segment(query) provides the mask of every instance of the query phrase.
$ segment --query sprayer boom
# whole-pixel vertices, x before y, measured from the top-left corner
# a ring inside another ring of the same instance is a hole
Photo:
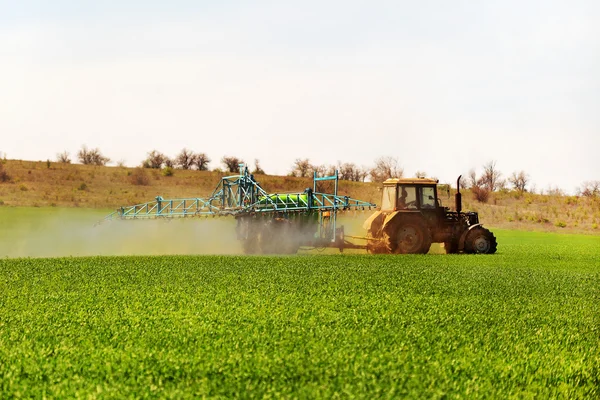
[[[122,219],[147,219],[222,216],[234,216],[238,222],[238,238],[246,242],[255,242],[257,237],[276,235],[281,233],[279,227],[286,226],[286,235],[301,236],[298,246],[291,246],[296,248],[300,245],[327,246],[343,244],[343,228],[337,228],[337,212],[345,210],[366,210],[376,206],[372,203],[338,195],[338,187],[339,179],[337,171],[333,176],[321,177],[313,176],[313,188],[308,188],[301,192],[268,194],[248,171],[247,167],[241,164],[239,175],[223,177],[209,198],[167,199],[157,196],[154,201],[120,208],[106,217],[105,220]],[[334,181],[334,193],[325,193],[317,192],[317,183],[323,181]],[[259,251],[263,252],[270,247],[265,243],[261,243]],[[269,241],[278,242],[273,236]]]

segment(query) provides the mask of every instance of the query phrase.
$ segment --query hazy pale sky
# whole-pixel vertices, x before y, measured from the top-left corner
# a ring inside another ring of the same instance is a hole
[[[65,150],[74,155],[81,146],[96,147],[113,160],[125,160],[127,165],[138,165],[153,148],[173,157],[184,147],[210,155],[216,168],[222,156],[233,154],[251,163],[257,157],[268,174],[286,174],[296,158],[308,158],[315,164],[334,164],[341,161],[370,167],[378,156],[396,156],[409,176],[421,169],[447,183],[493,159],[504,175],[524,169],[540,190],[554,185],[571,192],[585,180],[600,180],[600,0],[540,1],[299,1],[162,1],[0,0],[0,151],[10,159],[46,160]]]

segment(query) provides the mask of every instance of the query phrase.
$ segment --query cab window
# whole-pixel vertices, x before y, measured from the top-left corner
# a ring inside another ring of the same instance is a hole
[[[398,190],[398,194],[397,209],[417,209],[416,194],[416,186],[407,186],[401,185]]]
[[[385,186],[384,185],[383,192],[381,209],[384,210],[393,210],[395,205],[395,187]]]
[[[421,208],[426,209],[436,208],[435,199],[435,192],[433,187],[423,187],[421,191],[422,194],[421,199]]]

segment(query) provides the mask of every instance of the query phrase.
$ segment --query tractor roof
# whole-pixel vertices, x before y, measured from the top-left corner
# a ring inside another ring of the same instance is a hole
[[[392,178],[384,181],[383,184],[386,185],[406,184],[419,185],[428,185],[437,184],[438,180],[431,179],[425,178]]]

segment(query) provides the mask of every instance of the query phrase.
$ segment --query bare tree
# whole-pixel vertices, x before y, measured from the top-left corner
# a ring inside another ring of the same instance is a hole
[[[307,173],[307,176],[312,176],[315,172],[319,177],[328,176],[333,176],[338,168],[334,165],[321,164],[323,165],[309,165]],[[289,175],[296,176],[300,176],[294,169]]]
[[[526,191],[526,187],[529,181],[529,176],[524,171],[520,171],[518,172],[513,172],[509,178],[508,179],[509,182],[514,188],[516,190],[521,194]]]
[[[221,162],[225,167],[227,171],[232,172],[238,172],[239,170],[239,165],[244,163],[244,161],[237,157],[233,156],[224,156],[221,160]]]
[[[313,166],[308,159],[296,159],[293,166],[292,170],[290,173],[290,175],[303,178],[311,176],[313,172],[317,170],[317,167]]]
[[[369,168],[364,166],[361,166],[358,171],[359,181],[361,182],[365,182],[366,178],[369,176],[370,172]]]
[[[186,170],[191,169],[195,163],[195,154],[190,149],[184,148],[175,158],[174,162],[177,167]]]
[[[424,171],[419,170],[415,172],[415,177],[418,178],[425,178],[427,177],[427,173]]]
[[[61,163],[70,164],[71,162],[71,160],[67,151],[63,151],[62,153],[58,153],[57,156],[57,162]]]
[[[600,196],[600,181],[596,180],[597,181],[587,181],[582,184],[580,188],[578,188],[577,192],[581,195],[587,197],[596,197]]]
[[[163,165],[167,159],[165,155],[161,153],[156,150],[152,150],[152,151],[148,153],[147,158],[142,162],[142,166],[145,168],[159,169],[163,167]]]
[[[503,187],[505,183],[501,178],[502,174],[496,167],[496,161],[491,161],[484,165],[484,169],[483,174],[480,179],[481,181],[481,186],[485,186],[488,191],[492,192],[497,190]]]
[[[401,178],[404,172],[402,168],[399,166],[397,158],[388,156],[378,158],[375,162],[375,167],[371,169],[369,173],[372,181],[377,182],[382,182],[387,179],[392,178]]]
[[[467,180],[468,183],[467,184],[469,188],[478,187],[480,184],[480,182],[478,178],[477,177],[475,169],[471,169],[469,172],[469,174]]]
[[[359,167],[353,163],[344,163],[338,162],[338,168],[339,178],[343,180],[355,181],[358,182],[363,181],[369,173],[368,170]],[[335,171],[332,172],[335,173]]]
[[[199,154],[195,154],[193,160],[192,164],[196,166],[196,168],[200,171],[207,171],[208,169],[208,165],[211,161],[211,159],[204,153],[197,153]]]
[[[483,177],[477,178],[476,172],[474,169],[470,169],[468,177],[468,184],[474,198],[478,201],[482,203],[487,203],[489,197],[490,191],[485,184]]]
[[[107,157],[103,156],[98,148],[89,149],[84,144],[79,151],[77,155],[80,162],[85,165],[96,165],[103,166],[107,164],[111,160]]]
[[[253,171],[251,172],[254,174],[260,174],[264,175],[265,173],[265,171],[261,168],[259,159],[255,159],[255,167]]]
[[[346,162],[347,163],[344,163],[338,162],[338,169],[339,179],[344,180],[353,181],[355,177],[356,171],[357,168],[355,164]]]

